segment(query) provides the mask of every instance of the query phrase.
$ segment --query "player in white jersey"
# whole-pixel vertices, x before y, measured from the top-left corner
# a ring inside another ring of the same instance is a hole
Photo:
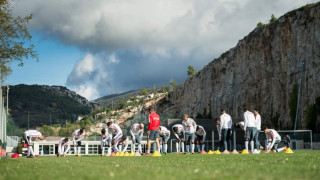
[[[254,139],[256,131],[256,120],[254,114],[246,109],[246,108],[243,109],[244,113],[244,122],[245,140],[245,147],[248,152],[249,152],[249,147],[248,149],[249,141],[250,139],[250,143],[251,151],[254,152],[258,150],[256,150],[254,151]]]
[[[223,144],[223,142],[221,136],[221,129],[220,118],[216,118],[215,120],[216,126],[218,133],[218,141],[219,139],[217,150],[221,151],[220,150],[220,149]]]
[[[266,135],[266,138],[268,142],[266,149],[266,152],[264,153],[269,153],[272,149],[274,146],[274,152],[279,152],[283,150],[285,150],[285,148],[279,148],[278,150],[278,145],[281,141],[281,136],[273,129],[269,129],[266,127],[265,126],[264,131]]]
[[[195,134],[196,134],[197,147],[198,151],[199,152],[204,151],[205,147],[206,132],[204,128],[202,127],[204,126],[197,125]],[[201,147],[200,149],[200,145],[201,143]]]
[[[163,126],[159,126],[160,143],[160,149],[165,155],[167,152],[167,143],[169,139],[170,136],[170,132],[167,128]]]
[[[102,129],[101,132],[101,149],[102,155],[104,155],[105,149],[106,146],[108,151],[108,153],[106,154],[110,155],[111,153],[111,147],[112,137],[112,133],[108,130],[110,129],[105,130],[107,129]]]
[[[178,141],[176,141],[176,148],[177,152],[175,153],[179,154],[180,152],[179,144],[180,144],[182,153],[184,154],[184,149],[185,133],[184,128],[181,124],[177,124],[172,127],[172,130],[175,136]]]
[[[256,154],[260,153],[260,148],[261,146],[259,140],[259,134],[261,130],[261,117],[257,109],[254,109],[254,113],[256,122],[256,131],[254,139],[255,143],[255,149],[253,153]]]
[[[141,124],[136,123],[135,125],[134,123],[130,129],[130,132],[132,139],[131,152],[135,152],[135,143],[139,144],[138,145],[138,151],[141,155],[142,153],[141,141],[144,133],[144,124],[141,123]]]
[[[129,138],[125,135],[122,135],[121,138],[117,139],[114,143],[113,145],[113,149],[115,153],[120,152],[125,152],[127,150],[129,142]]]
[[[196,125],[195,121],[191,118],[189,118],[187,114],[184,114],[184,118],[182,122],[183,128],[184,126],[185,134],[186,149],[189,154],[190,151],[189,146],[190,140],[191,142],[191,153],[194,154],[194,143],[195,137]]]
[[[72,137],[73,139],[74,153],[76,156],[80,156],[81,152],[81,141],[84,139],[85,135],[85,131],[83,127],[82,129],[78,129],[73,132]]]
[[[224,109],[221,110],[220,122],[220,126],[221,138],[223,142],[224,146],[224,149],[223,154],[229,154],[228,147],[228,143],[229,145],[231,150],[231,138],[232,130],[231,132],[232,123],[232,119],[230,115],[226,113],[226,110]]]
[[[119,125],[111,122],[108,122],[107,125],[112,134],[112,144],[114,144],[114,142],[119,141],[120,138],[121,140],[122,134],[122,130]]]
[[[65,137],[64,137],[60,139],[58,146],[58,152],[57,157],[61,156],[65,156],[68,152],[70,148],[70,139],[69,139]]]
[[[32,140],[34,140],[38,138],[38,139],[43,140],[44,140],[44,136],[42,136],[41,132],[40,132],[36,130],[28,130],[24,132],[23,137],[25,141],[26,144],[28,145],[27,158],[34,158],[35,156],[33,149],[33,144]]]

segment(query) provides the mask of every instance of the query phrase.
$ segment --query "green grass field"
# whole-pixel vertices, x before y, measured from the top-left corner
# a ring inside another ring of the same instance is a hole
[[[159,157],[148,157],[144,156],[138,157],[116,157],[84,156],[80,157],[70,156],[64,157],[45,156],[34,159],[28,159],[25,157],[14,159],[9,158],[0,160],[0,179],[10,180],[13,179],[42,179],[47,180],[56,179],[125,179],[129,180],[134,179],[144,180],[153,179],[160,179],[164,180],[171,179],[179,179],[183,180],[190,179],[282,179],[320,179],[320,151],[297,151],[293,154],[286,154],[284,153],[272,154],[248,155],[202,155],[198,154],[192,155],[182,155],[170,154]]]

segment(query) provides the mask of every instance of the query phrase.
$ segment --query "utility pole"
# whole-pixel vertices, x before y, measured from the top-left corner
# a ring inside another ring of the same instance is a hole
[[[9,85],[7,85],[7,116],[9,113],[8,114],[9,105]]]
[[[52,122],[51,115],[50,113],[50,126],[52,126]]]
[[[73,114],[73,117],[74,121],[73,121],[75,124],[75,114]]]

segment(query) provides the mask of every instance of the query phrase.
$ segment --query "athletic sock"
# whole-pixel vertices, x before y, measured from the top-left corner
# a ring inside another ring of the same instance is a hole
[[[161,152],[163,152],[163,146],[164,145],[160,144],[160,147],[158,151]]]
[[[202,144],[202,151],[206,150],[205,149],[205,144]]]
[[[184,154],[184,142],[181,142],[181,149]]]
[[[78,154],[81,154],[81,147],[82,146],[78,147]]]
[[[102,153],[103,155],[105,151],[105,147],[103,147],[102,149]]]
[[[179,142],[176,142],[176,152],[180,153],[179,144]]]
[[[245,141],[245,148],[248,152],[248,147],[249,141]]]
[[[28,146],[27,156],[30,156],[30,147],[32,146]]]
[[[138,152],[141,153],[142,153],[142,149],[141,144],[138,144]]]
[[[132,143],[131,148],[131,152],[135,152],[135,143]]]
[[[147,153],[150,153],[150,149],[149,150],[148,148]]]
[[[197,144],[198,153],[199,152],[201,152],[200,145]]]
[[[277,152],[280,152],[284,150],[284,148],[281,148],[277,149]]]
[[[193,142],[191,145],[191,152],[194,153],[195,144]]]
[[[190,151],[189,146],[189,145],[186,145],[186,152],[189,153],[189,149]]]
[[[251,151],[253,151],[254,147],[254,141],[252,140],[251,139],[250,144]]]
[[[30,152],[32,156],[35,156],[33,150],[32,146],[30,146]]]
[[[112,154],[111,153],[111,147],[108,147],[108,155]]]
[[[74,154],[77,154],[77,147],[74,146]]]
[[[119,151],[122,151],[122,145],[119,145]]]
[[[164,144],[164,152],[167,153],[167,144]]]

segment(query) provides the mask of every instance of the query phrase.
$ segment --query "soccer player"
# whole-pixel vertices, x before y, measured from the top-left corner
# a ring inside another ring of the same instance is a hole
[[[58,146],[58,152],[57,157],[61,156],[65,156],[68,152],[70,148],[70,139],[69,139],[65,137],[64,137],[60,139]]]
[[[284,148],[279,148],[278,150],[278,145],[281,141],[281,136],[273,129],[268,129],[266,126],[264,129],[265,135],[266,133],[266,138],[268,142],[267,146],[266,151],[265,153],[269,153],[274,146],[274,152],[279,152],[286,149]]]
[[[221,110],[220,123],[220,128],[222,140],[224,145],[224,149],[223,154],[230,154],[228,150],[228,143],[230,146],[230,150],[231,148],[231,135],[232,119],[230,115],[226,113],[226,110],[224,109]]]
[[[202,127],[204,126],[197,125],[196,128],[196,133],[195,131],[196,136],[197,146],[198,152],[204,151],[205,146],[206,132],[204,128]],[[200,147],[200,143],[201,145],[201,150]]]
[[[134,123],[130,129],[130,132],[132,139],[131,152],[135,152],[135,143],[139,144],[138,145],[138,151],[141,155],[142,151],[141,142],[143,134],[144,134],[144,124],[141,123],[141,124],[136,123],[135,125]]]
[[[81,141],[84,139],[85,135],[85,131],[83,127],[82,129],[78,129],[74,131],[72,135],[74,148],[74,153],[76,156],[80,156],[81,152]]]
[[[104,155],[105,149],[106,146],[108,149],[108,153],[110,156],[111,152],[111,147],[112,137],[112,133],[108,130],[110,129],[105,130],[107,129],[102,129],[101,132],[101,147],[102,155]]]
[[[184,126],[185,134],[185,140],[184,140],[186,143],[186,150],[189,154],[190,150],[189,145],[191,140],[191,153],[194,154],[194,143],[195,137],[196,125],[195,121],[191,118],[189,118],[187,114],[184,114],[184,118],[182,122],[183,128]]]
[[[245,147],[248,152],[250,151],[248,151],[249,139],[250,141],[251,152],[256,152],[257,150],[255,149],[254,151],[254,139],[256,131],[256,120],[254,114],[246,109],[246,108],[243,109],[244,113],[244,122],[245,140]]]
[[[156,142],[157,147],[157,151],[160,152],[159,135],[160,117],[157,113],[156,114],[153,108],[151,108],[150,111],[149,118],[149,122],[147,134],[147,153],[144,154],[146,155],[150,155],[151,141],[151,140],[155,140]]]
[[[115,142],[119,142],[119,141],[122,137],[122,130],[119,125],[111,122],[108,122],[107,125],[109,130],[112,134],[112,144],[115,144]]]
[[[287,134],[284,139],[286,148],[290,148],[291,139],[290,138],[289,134]]]
[[[28,130],[24,132],[23,137],[25,141],[26,144],[28,145],[27,158],[34,158],[35,156],[33,149],[33,145],[32,140],[38,139],[43,140],[44,140],[44,136],[39,131],[35,130]]]
[[[185,133],[184,128],[181,124],[177,124],[173,126],[172,129],[173,132],[175,136],[178,141],[176,143],[176,148],[177,152],[175,153],[179,154],[180,152],[179,143],[181,144],[181,148],[183,155],[184,153],[184,147]]]
[[[260,148],[261,146],[259,140],[259,133],[261,130],[261,117],[257,109],[254,109],[254,113],[256,122],[256,131],[254,139],[255,143],[255,146],[256,148],[253,153],[256,154],[260,153]]]
[[[159,127],[160,143],[159,141],[160,145],[160,151],[161,149],[163,153],[166,154],[167,154],[167,143],[169,139],[170,135],[170,131],[165,127],[163,126],[159,126]]]
[[[125,134],[120,137],[122,138],[119,138],[114,142],[113,147],[115,153],[120,152],[125,152],[127,149],[129,143],[129,139]],[[125,145],[124,149],[123,146],[123,145]],[[119,149],[118,147],[119,144]]]

